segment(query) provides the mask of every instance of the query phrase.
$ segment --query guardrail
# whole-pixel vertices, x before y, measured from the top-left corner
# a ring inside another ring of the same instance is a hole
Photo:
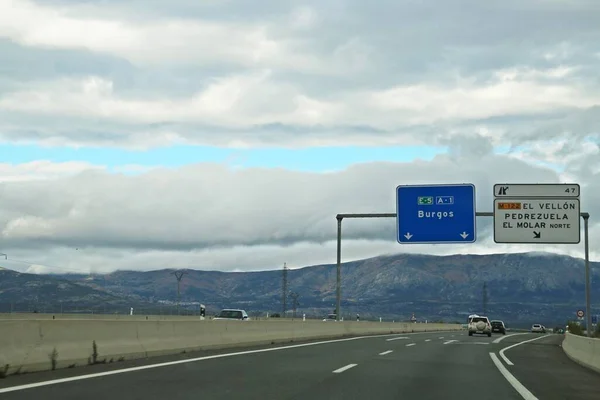
[[[570,359],[588,368],[600,373],[600,339],[576,335],[567,332],[562,343],[563,350]]]
[[[30,320],[22,319],[0,320],[0,366],[7,366],[5,374],[81,366],[87,364],[115,362],[132,359],[194,351],[241,346],[262,345],[307,340],[379,334],[461,330],[461,325],[345,321],[347,322],[287,320],[275,319],[270,321],[182,320],[146,320],[142,320],[46,319]]]

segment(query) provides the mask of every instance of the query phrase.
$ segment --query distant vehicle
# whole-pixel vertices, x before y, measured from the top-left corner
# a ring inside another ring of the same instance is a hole
[[[502,320],[492,320],[491,323],[491,329],[492,333],[495,332],[501,333],[501,334],[505,335],[506,333],[506,328]]]
[[[468,333],[471,337],[474,333],[481,334],[487,334],[488,338],[492,336],[492,329],[491,324],[489,320],[486,316],[474,316],[472,319],[471,317],[468,326]]]
[[[247,314],[245,310],[237,309],[224,309],[220,311],[220,313],[213,319],[218,320],[237,320],[244,321],[249,320],[248,314]]]
[[[566,331],[562,328],[560,327],[556,327],[552,329],[553,333],[562,334],[566,333],[564,332]]]
[[[465,325],[462,326],[467,329],[468,329],[468,326],[473,318],[476,317],[478,317],[478,315],[474,314],[468,316],[467,321]]]
[[[531,328],[531,333],[546,333],[546,330],[544,326],[540,324],[533,324]]]
[[[333,313],[329,313],[331,314],[328,314],[327,318],[324,318],[323,321],[332,320],[337,321],[337,314]]]

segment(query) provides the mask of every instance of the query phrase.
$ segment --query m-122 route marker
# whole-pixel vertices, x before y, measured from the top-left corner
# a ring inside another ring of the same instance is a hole
[[[494,189],[494,242],[499,243],[511,243],[526,244],[530,243],[547,244],[575,244],[580,243],[580,186],[576,184],[495,184]]]
[[[437,185],[401,185],[396,188],[397,202],[397,242],[402,243],[430,244],[441,243],[472,243],[476,241],[476,209],[475,186],[471,184],[439,184]]]

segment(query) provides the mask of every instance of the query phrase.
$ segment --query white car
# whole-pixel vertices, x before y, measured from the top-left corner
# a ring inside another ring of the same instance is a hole
[[[539,324],[533,324],[531,328],[531,333],[546,333],[546,329],[543,325]]]
[[[237,309],[224,309],[220,311],[220,313],[213,319],[216,320],[234,320],[245,321],[249,320],[248,314],[247,314],[245,310]]]
[[[488,338],[492,336],[492,327],[489,319],[485,316],[474,316],[469,319],[468,327],[468,331],[469,337],[476,333],[479,334],[487,334]]]

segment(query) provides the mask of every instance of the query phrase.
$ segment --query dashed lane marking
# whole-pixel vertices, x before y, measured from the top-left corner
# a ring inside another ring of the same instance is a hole
[[[0,394],[3,393],[26,390],[34,388],[96,378],[107,376],[127,373],[182,364],[191,363],[221,358],[240,356],[259,353],[281,351],[292,349],[344,342],[385,337],[395,336],[398,334],[384,334],[382,335],[372,335],[322,341],[270,348],[226,353],[220,354],[173,361],[146,365],[96,373],[73,376],[74,377],[63,378],[37,382],[15,386],[0,388]]]
[[[349,364],[345,366],[340,368],[333,371],[333,373],[341,373],[354,367],[358,365],[359,364]]]

